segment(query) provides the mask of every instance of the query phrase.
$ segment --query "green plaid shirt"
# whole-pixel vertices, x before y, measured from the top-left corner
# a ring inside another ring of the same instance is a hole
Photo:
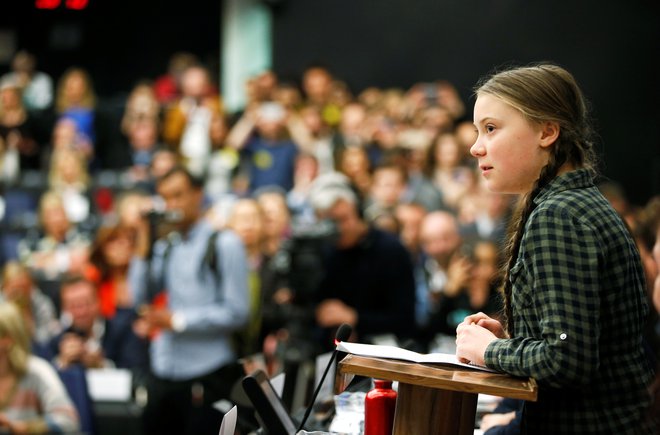
[[[632,434],[649,432],[639,427],[649,405],[647,386],[652,376],[642,349],[642,328],[648,311],[644,276],[639,255],[633,240],[621,219],[594,185],[589,170],[582,169],[564,174],[552,181],[535,199],[536,207],[527,222],[517,261],[511,271],[514,335],[509,339],[498,339],[488,346],[484,359],[489,367],[514,375],[535,378],[539,386],[538,402],[525,402],[523,424],[529,434]]]

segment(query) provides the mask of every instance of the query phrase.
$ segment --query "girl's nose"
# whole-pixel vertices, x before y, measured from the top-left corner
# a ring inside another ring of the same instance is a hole
[[[485,155],[485,147],[477,140],[470,148],[470,154],[475,157],[480,157],[484,155]]]

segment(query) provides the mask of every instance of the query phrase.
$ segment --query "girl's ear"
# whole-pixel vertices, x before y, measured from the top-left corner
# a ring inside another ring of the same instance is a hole
[[[559,135],[560,131],[560,127],[558,123],[549,121],[545,122],[541,125],[540,146],[543,148],[547,147],[553,144],[557,139]]]

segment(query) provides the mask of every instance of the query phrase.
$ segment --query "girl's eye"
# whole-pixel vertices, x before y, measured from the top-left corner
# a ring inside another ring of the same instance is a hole
[[[489,133],[495,130],[495,127],[492,125],[489,124],[485,126],[486,133],[487,132]]]

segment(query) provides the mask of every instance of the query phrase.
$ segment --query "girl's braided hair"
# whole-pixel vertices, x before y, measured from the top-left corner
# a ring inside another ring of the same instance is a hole
[[[475,95],[489,95],[499,99],[520,111],[531,124],[540,124],[546,122],[558,123],[560,132],[556,141],[551,147],[549,161],[542,169],[530,192],[521,198],[520,205],[510,224],[510,236],[505,250],[504,277],[501,290],[504,300],[504,326],[509,335],[513,334],[513,321],[511,301],[512,286],[510,282],[509,272],[516,262],[526,223],[535,207],[533,198],[557,176],[560,169],[566,162],[576,167],[595,170],[596,159],[593,142],[593,134],[586,101],[573,76],[563,68],[552,64],[540,64],[531,66],[515,68],[497,72],[481,80],[475,88]]]

